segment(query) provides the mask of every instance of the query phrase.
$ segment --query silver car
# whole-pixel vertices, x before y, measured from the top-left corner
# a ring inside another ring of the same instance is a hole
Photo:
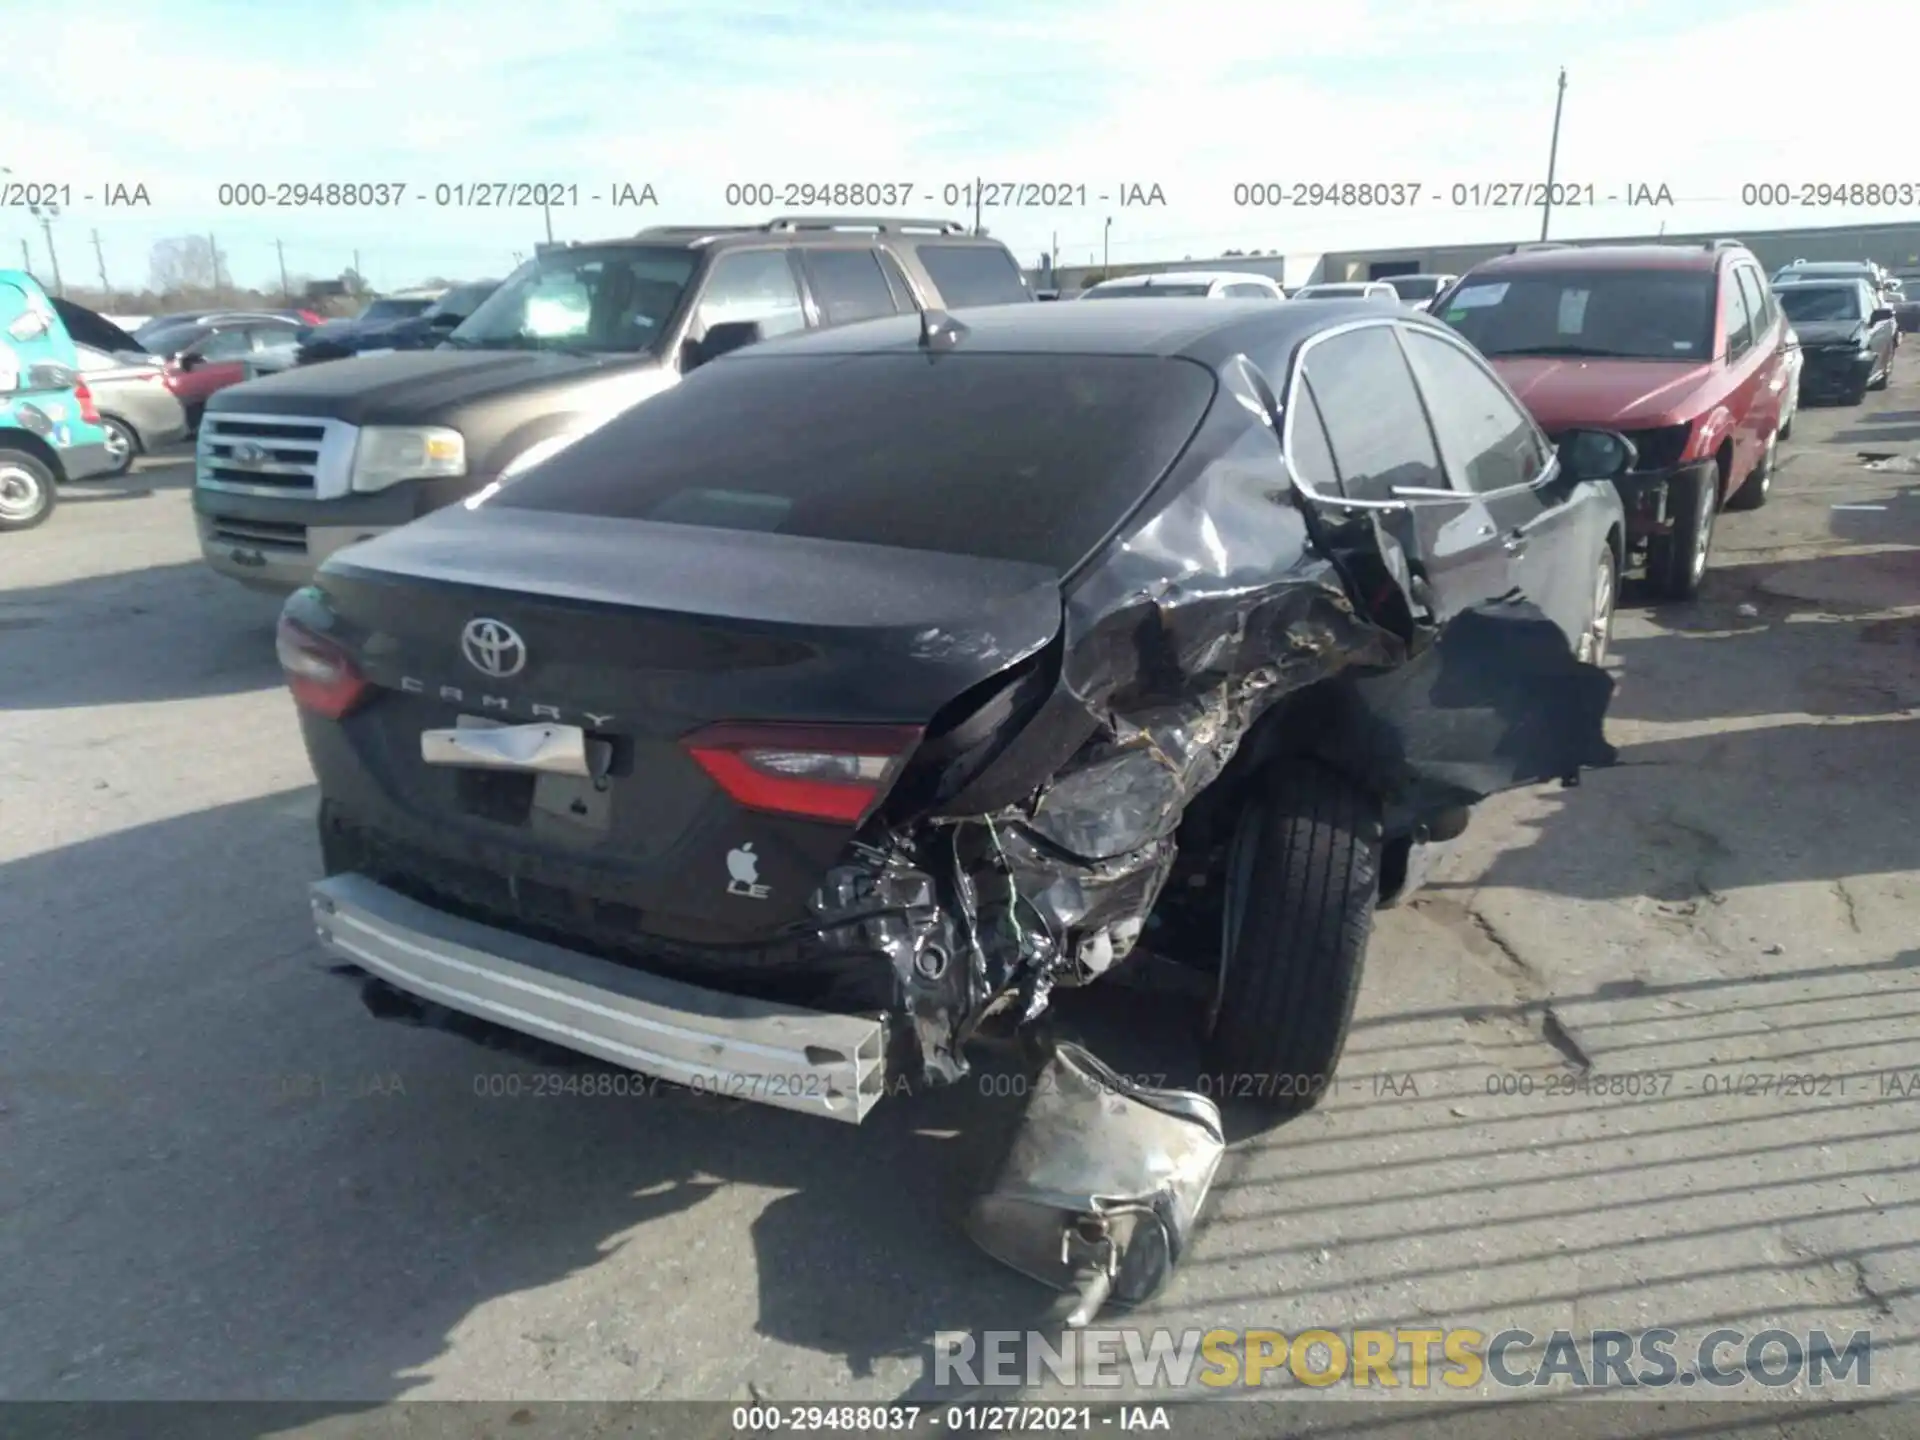
[[[162,361],[132,352],[109,352],[82,343],[76,346],[80,368],[107,433],[107,446],[112,465],[100,478],[126,474],[136,457],[185,438],[188,427],[184,408],[165,383]]]

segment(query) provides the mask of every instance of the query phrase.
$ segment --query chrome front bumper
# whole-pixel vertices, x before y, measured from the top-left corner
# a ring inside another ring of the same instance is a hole
[[[251,588],[284,595],[311,583],[321,564],[341,549],[384,532],[388,527],[353,526],[329,527],[288,524],[276,526],[276,533],[266,533],[257,523],[199,514],[196,518],[203,560],[212,570]]]
[[[406,993],[647,1075],[700,1090],[859,1124],[884,1092],[885,1029],[878,1017],[821,1013],[714,992],[446,914],[357,875],[343,873],[310,886],[316,933],[329,950]]]

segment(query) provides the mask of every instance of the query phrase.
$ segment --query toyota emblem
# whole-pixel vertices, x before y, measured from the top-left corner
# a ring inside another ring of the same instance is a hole
[[[524,668],[527,657],[526,646],[520,635],[509,625],[491,618],[477,618],[468,622],[461,635],[461,649],[467,660],[480,672],[492,678],[503,679],[517,674]]]
[[[237,465],[247,468],[257,468],[268,460],[268,452],[265,447],[255,442],[249,441],[234,445],[230,456]]]

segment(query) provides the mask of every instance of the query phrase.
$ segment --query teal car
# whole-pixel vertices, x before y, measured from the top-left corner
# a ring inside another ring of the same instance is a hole
[[[104,474],[114,469],[106,431],[79,370],[77,349],[42,287],[25,271],[0,269],[0,531],[24,530],[42,523],[55,507],[58,484]]]

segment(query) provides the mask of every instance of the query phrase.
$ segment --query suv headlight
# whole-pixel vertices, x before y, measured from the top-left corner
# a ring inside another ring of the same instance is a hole
[[[465,438],[456,430],[445,427],[396,427],[377,426],[364,428],[359,434],[350,488],[360,492],[379,491],[409,479],[455,477],[466,474]]]

